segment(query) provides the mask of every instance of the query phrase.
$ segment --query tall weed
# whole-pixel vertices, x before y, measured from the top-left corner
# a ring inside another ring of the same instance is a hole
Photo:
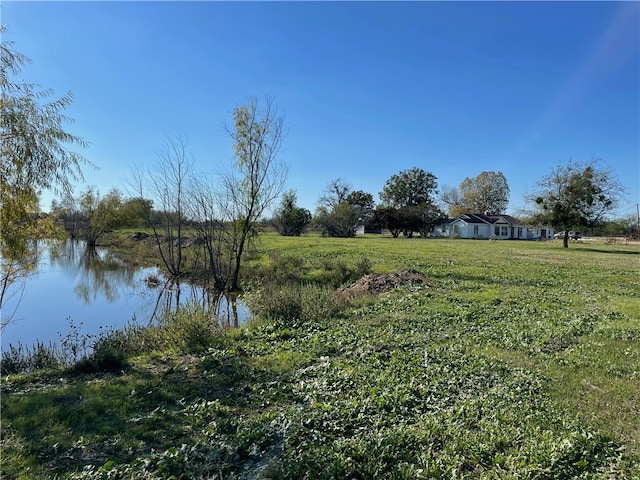
[[[316,284],[301,284],[290,283],[283,285],[278,285],[270,283],[244,296],[243,300],[256,316],[267,319],[277,319],[287,321],[305,321],[326,318],[339,314],[345,307],[344,301],[338,296],[333,288]]]
[[[24,346],[20,343],[16,346],[10,344],[7,350],[2,352],[2,356],[0,359],[0,374],[5,375],[21,373],[28,373],[37,370],[59,368],[65,364],[65,359],[63,354],[55,344],[51,343],[47,345],[41,342],[37,342],[36,345],[31,348]]]
[[[167,312],[158,320],[158,326],[151,335],[156,341],[156,348],[163,347],[187,354],[202,353],[214,344],[221,330],[218,320],[212,312],[198,305],[188,304],[180,307],[175,311]]]

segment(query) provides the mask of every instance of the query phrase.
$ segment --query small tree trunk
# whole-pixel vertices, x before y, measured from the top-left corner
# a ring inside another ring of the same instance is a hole
[[[567,230],[565,230],[563,240],[563,248],[568,248],[569,238],[569,231]]]

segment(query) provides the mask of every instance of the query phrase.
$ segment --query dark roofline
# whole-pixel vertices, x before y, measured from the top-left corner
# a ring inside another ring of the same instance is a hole
[[[449,221],[448,223],[451,223],[459,219],[467,223],[472,224],[489,224],[494,225],[499,219],[503,219],[510,225],[524,225],[519,220],[514,217],[505,214],[495,215],[474,214],[470,213],[465,213]]]

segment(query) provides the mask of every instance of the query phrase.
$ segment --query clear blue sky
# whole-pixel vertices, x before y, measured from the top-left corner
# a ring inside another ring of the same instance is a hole
[[[15,48],[33,60],[19,78],[53,89],[58,97],[71,90],[75,101],[67,112],[76,122],[67,128],[91,143],[83,152],[100,170],[85,169],[86,181],[104,193],[112,187],[122,188],[134,164],[151,164],[167,135],[185,134],[198,170],[213,172],[232,161],[231,143],[222,125],[230,121],[233,108],[252,96],[273,95],[279,111],[285,115],[288,132],[280,158],[291,166],[287,186],[297,191],[299,204],[314,211],[319,197],[331,180],[340,177],[355,189],[371,192],[376,200],[389,176],[415,166],[434,173],[440,186],[453,186],[485,170],[503,171],[511,188],[510,213],[524,205],[523,196],[543,176],[566,159],[585,161],[595,155],[615,170],[629,192],[619,214],[633,214],[640,199],[640,2],[606,2],[319,2],[246,3],[242,2],[1,2],[2,23],[9,29],[2,39],[15,42]],[[45,196],[44,209],[48,209],[51,197]]]

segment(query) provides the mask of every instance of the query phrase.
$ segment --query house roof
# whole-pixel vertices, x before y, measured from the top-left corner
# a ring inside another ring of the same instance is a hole
[[[458,219],[470,224],[489,224],[493,223],[490,218],[483,215],[477,214],[466,213],[459,216],[454,221]]]
[[[514,217],[507,215],[492,215],[488,217],[494,220],[493,221],[492,223],[495,223],[501,219],[504,219],[508,224],[513,225],[522,225],[522,224],[519,220]]]
[[[519,225],[523,224],[517,219],[508,215],[489,215],[477,214],[465,213],[450,222],[461,220],[469,224],[493,224],[500,223],[498,224]]]

